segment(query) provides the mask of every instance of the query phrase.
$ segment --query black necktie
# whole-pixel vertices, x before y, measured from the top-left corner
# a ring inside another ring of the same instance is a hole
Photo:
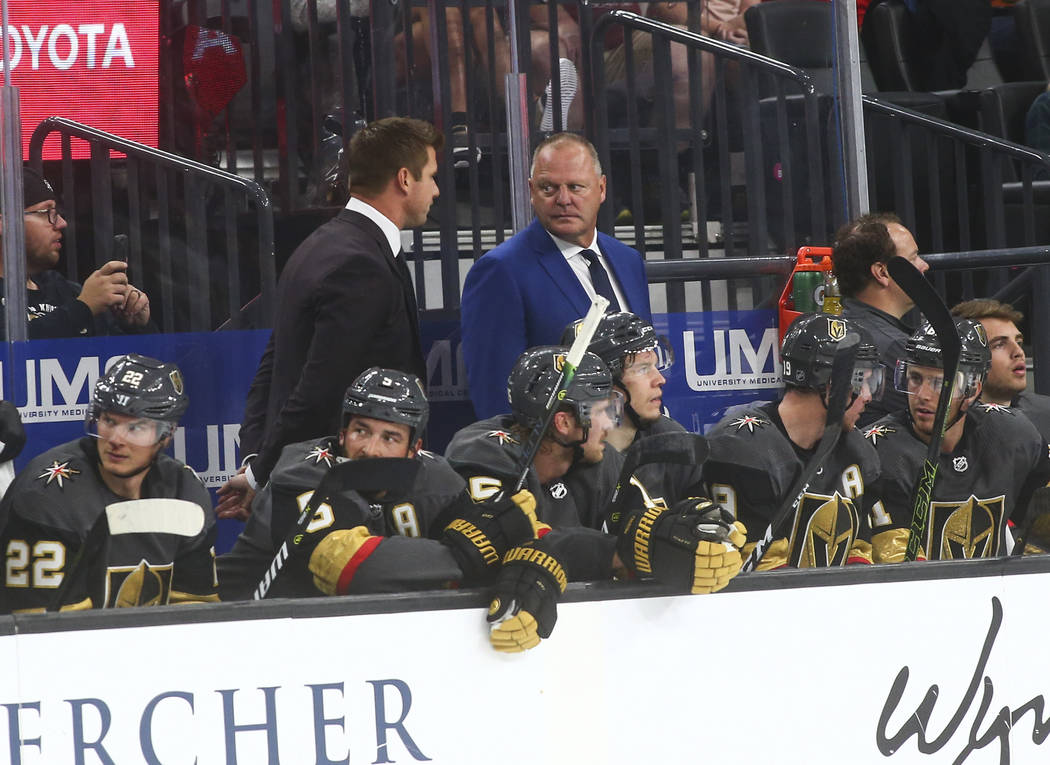
[[[414,287],[404,251],[402,249],[395,257],[395,261],[403,286],[407,307],[409,312],[415,320],[418,310]]]
[[[415,366],[419,366],[419,362],[422,358],[421,341],[419,327],[419,314],[414,287],[404,251],[400,250],[394,258],[398,274],[402,282],[404,297],[414,344],[413,355],[417,358]],[[414,371],[420,378],[425,378],[425,366]]]
[[[595,292],[609,300],[608,312],[621,311],[620,307],[607,272],[600,262],[596,253],[588,248],[579,252],[587,261],[592,284]]]

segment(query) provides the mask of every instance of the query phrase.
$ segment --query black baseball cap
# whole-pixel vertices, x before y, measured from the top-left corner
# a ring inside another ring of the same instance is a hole
[[[57,196],[51,184],[36,170],[25,165],[23,169],[24,201],[24,208],[28,208],[45,201],[57,200]]]

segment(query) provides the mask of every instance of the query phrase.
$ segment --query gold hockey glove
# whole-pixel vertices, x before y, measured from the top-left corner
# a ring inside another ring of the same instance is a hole
[[[483,502],[469,506],[447,525],[442,534],[441,541],[448,546],[464,574],[464,583],[471,585],[491,583],[498,571],[502,557],[513,547],[533,539],[548,526],[538,522],[535,512],[535,499],[528,490],[522,490],[512,496],[501,493]]]
[[[490,642],[495,650],[503,652],[520,652],[538,645],[541,638],[549,638],[557,619],[556,602],[567,585],[567,575],[558,561],[544,549],[543,539],[511,549],[505,557],[495,586],[494,597],[490,604],[487,620],[491,625]]]
[[[746,539],[746,528],[727,511],[707,498],[693,497],[678,501],[673,508],[651,506],[633,511],[628,516],[618,542],[619,556],[633,573],[643,579],[653,579],[695,594],[714,592],[724,588],[739,571],[742,564],[740,549]]]

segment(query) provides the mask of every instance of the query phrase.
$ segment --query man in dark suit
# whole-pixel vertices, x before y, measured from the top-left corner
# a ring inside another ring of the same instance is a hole
[[[478,417],[483,419],[509,412],[505,382],[519,355],[528,347],[558,344],[564,327],[585,314],[595,293],[611,298],[610,311],[627,310],[651,321],[650,305],[643,257],[635,250],[595,230],[598,210],[605,197],[606,181],[595,149],[586,139],[571,133],[558,133],[542,141],[534,152],[529,182],[535,222],[479,259],[467,274],[461,304],[462,343],[472,401]]]
[[[220,489],[219,517],[246,518],[255,489],[265,482],[285,445],[335,432],[342,393],[361,372],[376,365],[425,377],[414,288],[401,250],[400,229],[422,225],[438,192],[436,154],[443,146],[443,137],[431,124],[414,119],[388,118],[371,123],[355,135],[349,146],[350,201],[343,211],[308,237],[293,253],[279,279],[273,331],[248,394],[239,440],[248,467]]]

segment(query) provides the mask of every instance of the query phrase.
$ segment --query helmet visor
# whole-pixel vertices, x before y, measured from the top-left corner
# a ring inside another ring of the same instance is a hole
[[[935,396],[939,395],[944,378],[943,371],[934,367],[922,366],[899,360],[895,372],[895,388],[899,391],[909,395],[919,394],[925,388],[931,391]],[[952,398],[963,397],[970,388],[971,376],[960,370],[956,373],[954,385],[952,389]]]
[[[627,355],[625,359],[624,369],[622,374],[624,378],[638,377],[636,378],[647,377],[655,371],[663,372],[671,367],[674,362],[674,353],[669,341],[665,336],[658,336],[652,346]]]
[[[851,387],[854,394],[859,395],[866,389],[870,395],[870,399],[874,401],[881,399],[885,389],[886,373],[886,367],[880,363],[860,363],[855,366],[851,382]]]
[[[85,429],[88,435],[107,441],[121,441],[137,446],[151,446],[158,443],[173,432],[175,427],[174,423],[146,418],[142,418],[105,412],[88,417],[85,423]]]
[[[596,428],[612,429],[617,427],[621,424],[623,416],[625,399],[621,392],[614,390],[606,397],[587,400],[577,404],[579,415],[582,422],[589,423],[589,427]]]

